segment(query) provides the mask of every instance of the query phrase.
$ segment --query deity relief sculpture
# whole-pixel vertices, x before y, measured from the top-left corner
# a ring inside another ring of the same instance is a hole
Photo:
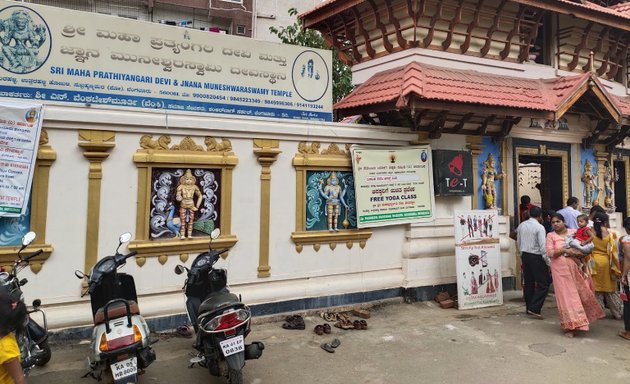
[[[33,71],[39,67],[44,61],[39,57],[39,48],[46,42],[47,32],[45,25],[34,25],[33,21],[30,14],[25,10],[21,9],[12,12],[11,16],[8,19],[0,20],[0,33],[1,52],[0,63],[2,67],[13,73],[28,73]]]
[[[500,180],[504,178],[504,173],[498,173],[495,168],[495,160],[493,154],[489,153],[486,160],[484,161],[484,165],[482,171],[482,190],[486,207],[486,209],[496,209],[496,190],[495,181]]]
[[[180,239],[192,238],[192,235],[195,213],[199,208],[202,202],[203,196],[199,188],[196,184],[196,179],[189,168],[180,179],[179,184],[176,190],[176,199],[179,204],[180,228]],[[194,197],[198,197],[195,204]]]
[[[329,231],[338,231],[338,217],[340,212],[339,207],[339,202],[341,201],[347,211],[348,206],[344,198],[347,189],[342,189],[339,183],[336,172],[334,170],[327,180],[326,186],[323,187],[324,181],[320,178],[319,191],[321,195],[326,201],[326,212],[328,228]]]
[[[584,184],[584,207],[589,208],[593,206],[594,202],[596,202],[598,198],[599,192],[598,188],[596,184],[596,176],[593,172],[591,162],[587,159],[584,165],[584,171],[581,179]]]
[[[605,209],[609,212],[614,212],[616,208],[614,204],[614,183],[618,180],[618,176],[608,161],[604,161],[604,193],[605,191],[604,205]]]

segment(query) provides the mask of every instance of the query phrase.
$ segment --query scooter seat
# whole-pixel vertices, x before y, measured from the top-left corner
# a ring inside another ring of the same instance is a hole
[[[108,307],[107,315],[110,320],[126,316],[127,312],[126,305],[122,302],[115,302]],[[105,322],[105,314],[104,307],[99,308],[94,317],[94,324],[97,325]],[[140,314],[138,303],[132,300],[128,301],[131,316]]]

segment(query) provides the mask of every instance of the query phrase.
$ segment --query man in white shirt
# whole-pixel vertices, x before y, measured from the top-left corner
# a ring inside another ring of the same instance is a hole
[[[570,197],[567,201],[567,206],[557,211],[557,212],[563,216],[565,223],[566,227],[570,229],[578,229],[577,220],[577,216],[583,213],[577,210],[579,204],[579,200],[575,197]]]
[[[551,279],[548,267],[549,263],[546,253],[546,232],[541,223],[542,219],[542,210],[538,207],[532,207],[529,212],[530,218],[519,224],[516,230],[517,244],[521,253],[524,284],[523,288],[527,314],[537,319],[542,319],[541,310],[547,295],[551,283]]]

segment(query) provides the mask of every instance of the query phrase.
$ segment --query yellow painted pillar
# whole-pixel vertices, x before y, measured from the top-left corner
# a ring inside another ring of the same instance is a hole
[[[85,263],[86,274],[97,261],[99,228],[100,224],[101,188],[102,172],[102,163],[109,155],[109,151],[115,147],[115,132],[107,131],[99,131],[79,130],[79,141],[78,145],[84,150],[84,156],[88,159],[90,164],[89,169],[88,198],[86,232]]]
[[[277,160],[277,156],[281,153],[278,140],[264,139],[254,139],[254,153],[262,167],[261,171],[260,210],[260,231],[259,256],[258,277],[262,278],[266,277],[270,277],[269,253],[270,219],[270,212],[271,165]]]

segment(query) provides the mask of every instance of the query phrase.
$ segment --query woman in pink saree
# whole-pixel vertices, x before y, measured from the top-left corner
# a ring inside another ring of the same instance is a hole
[[[546,240],[546,253],[550,260],[554,289],[559,315],[560,326],[564,329],[566,337],[573,337],[575,331],[588,331],[590,323],[606,316],[598,303],[594,293],[590,287],[590,277],[585,278],[581,273],[577,265],[569,256],[579,256],[578,251],[572,248],[566,249],[565,244],[567,236],[574,231],[566,228],[563,216],[556,213],[551,216],[551,222],[553,231],[548,234]]]

